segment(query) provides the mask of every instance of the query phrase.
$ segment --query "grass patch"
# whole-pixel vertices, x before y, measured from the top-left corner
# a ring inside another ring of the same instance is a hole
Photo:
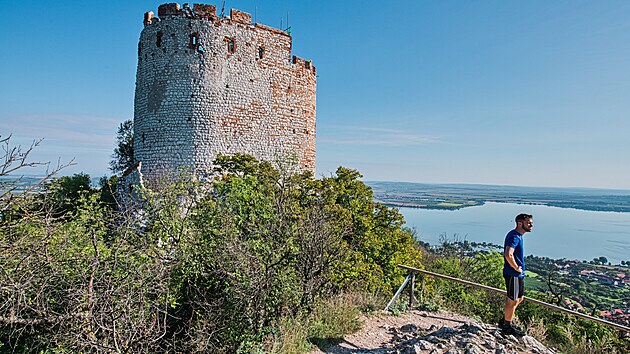
[[[439,207],[444,207],[451,208],[460,207],[464,205],[460,203],[448,202],[441,202],[435,205]]]
[[[530,289],[539,291],[543,292],[547,290],[547,284],[543,281],[538,278],[534,277],[530,278],[525,278],[526,289]]]
[[[531,271],[526,270],[525,272],[526,276],[531,278],[535,278],[539,277],[539,274],[536,273]]]
[[[312,351],[314,345],[323,350],[342,341],[345,334],[357,332],[361,325],[359,318],[360,313],[369,313],[377,308],[381,308],[384,300],[375,295],[357,292],[343,294],[323,300],[316,304],[312,312],[307,315],[302,315],[295,318],[284,317],[277,325],[277,330],[270,353],[304,353]]]

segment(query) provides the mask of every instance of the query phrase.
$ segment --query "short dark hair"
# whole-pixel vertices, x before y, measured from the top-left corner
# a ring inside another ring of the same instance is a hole
[[[530,219],[534,217],[533,216],[529,214],[522,213],[518,215],[517,215],[515,219],[515,222],[522,222],[526,220],[526,219]]]

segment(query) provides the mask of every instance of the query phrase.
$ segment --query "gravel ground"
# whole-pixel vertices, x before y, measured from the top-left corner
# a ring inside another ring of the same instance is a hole
[[[344,336],[344,341],[335,346],[327,348],[324,350],[317,350],[311,353],[323,353],[342,354],[355,353],[365,351],[374,351],[380,349],[393,347],[392,341],[394,336],[390,330],[393,328],[397,328],[411,323],[420,328],[441,327],[456,327],[472,320],[464,316],[457,314],[445,312],[429,312],[413,310],[396,316],[384,313],[379,313],[369,317],[362,317],[362,327],[358,332]]]

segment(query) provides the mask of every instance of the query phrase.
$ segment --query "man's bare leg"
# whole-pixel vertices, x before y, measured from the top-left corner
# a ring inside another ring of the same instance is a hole
[[[504,320],[507,322],[511,322],[514,316],[516,308],[518,305],[522,300],[522,298],[516,299],[518,300],[513,300],[508,297],[506,297],[505,305],[504,310]]]
[[[504,312],[504,319],[500,326],[505,333],[514,335],[521,336],[525,335],[521,328],[512,324],[512,321],[514,317],[516,308],[524,299],[523,297],[519,298],[516,300],[512,300],[508,297],[506,297]]]

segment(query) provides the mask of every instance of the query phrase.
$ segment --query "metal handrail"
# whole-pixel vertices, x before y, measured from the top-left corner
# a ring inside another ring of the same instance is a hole
[[[390,302],[385,309],[386,310],[390,307],[402,291],[404,287],[411,278],[412,282],[412,289],[415,278],[414,280],[411,274],[420,273],[443,279],[459,282],[468,285],[499,293],[506,295],[506,291],[492,287],[452,277],[441,274],[415,268],[399,264],[398,266],[409,271],[410,274],[405,281],[394,297]],[[596,322],[623,331],[630,332],[630,328],[623,325],[577,312],[538,300],[524,296],[524,300],[558,311],[564,312],[574,316]],[[412,303],[413,294],[409,301]]]

